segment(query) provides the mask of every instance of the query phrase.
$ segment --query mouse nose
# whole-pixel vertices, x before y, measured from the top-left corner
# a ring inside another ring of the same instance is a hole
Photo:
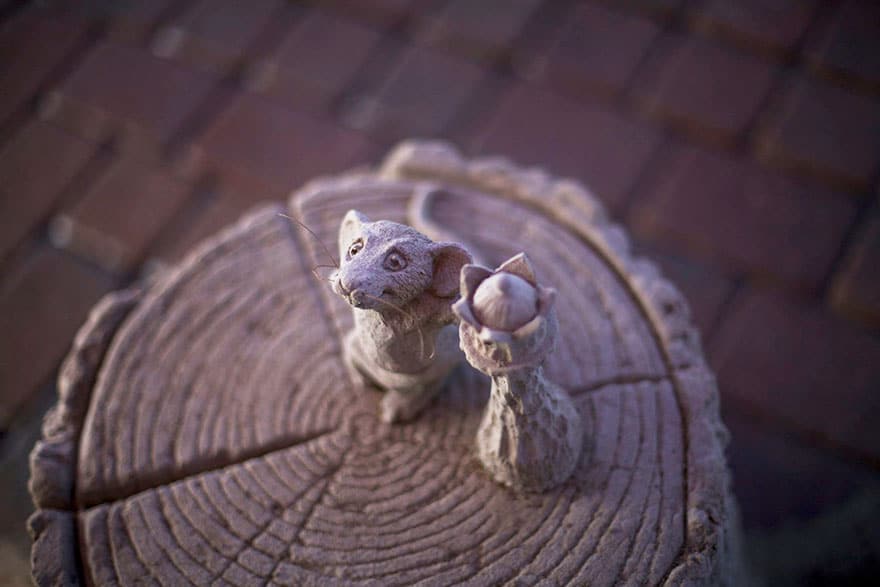
[[[356,305],[361,305],[365,298],[364,294],[360,289],[355,289],[348,292],[348,296],[351,301]]]
[[[338,271],[336,275],[336,282],[339,289],[342,294],[347,297],[349,296],[351,292],[357,289],[359,284],[354,280],[353,280],[351,275]]]

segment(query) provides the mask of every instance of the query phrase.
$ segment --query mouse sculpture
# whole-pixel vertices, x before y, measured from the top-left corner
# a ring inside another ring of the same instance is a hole
[[[388,423],[410,420],[425,407],[442,387],[447,375],[463,357],[459,348],[458,331],[451,307],[458,297],[460,269],[473,260],[467,250],[457,243],[436,242],[411,227],[390,221],[371,221],[359,211],[349,210],[341,223],[339,234],[340,265],[330,278],[332,290],[353,307],[354,327],[345,338],[343,351],[346,364],[357,383],[369,382],[387,391],[381,402],[381,418]]]

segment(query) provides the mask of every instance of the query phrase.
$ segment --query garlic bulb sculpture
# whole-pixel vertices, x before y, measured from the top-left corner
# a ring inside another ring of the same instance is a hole
[[[452,308],[460,320],[459,330],[461,347],[471,365],[491,377],[491,395],[477,435],[478,455],[483,465],[498,482],[522,491],[541,492],[557,486],[570,476],[580,456],[583,437],[581,417],[567,393],[544,376],[542,364],[554,345],[558,325],[553,307],[556,291],[537,284],[532,266],[525,254],[520,253],[493,271],[477,265],[464,265],[461,275],[461,297]]]

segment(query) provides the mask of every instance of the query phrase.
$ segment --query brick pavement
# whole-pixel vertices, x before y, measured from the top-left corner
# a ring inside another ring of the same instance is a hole
[[[639,250],[654,258],[687,294],[721,387],[723,411],[733,435],[730,451],[734,480],[758,568],[777,584],[865,579],[880,568],[869,546],[854,564],[832,542],[839,533],[879,527],[880,402],[880,18],[871,0],[584,0],[518,0],[514,3],[455,0],[172,1],[115,3],[52,1],[0,3],[0,320],[5,335],[0,346],[0,460],[11,473],[0,485],[5,507],[0,559],[14,566],[27,559],[23,522],[29,507],[23,488],[26,453],[51,394],[55,371],[79,323],[100,295],[170,261],[259,201],[279,198],[313,176],[373,161],[400,137],[429,136],[453,139],[469,154],[503,154],[585,182],[606,202],[613,216],[630,228]],[[762,556],[767,547],[786,556]]]

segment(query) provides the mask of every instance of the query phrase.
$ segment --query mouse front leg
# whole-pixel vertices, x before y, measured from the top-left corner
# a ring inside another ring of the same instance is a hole
[[[360,348],[356,330],[350,330],[344,338],[342,351],[344,364],[350,380],[353,386],[362,388],[377,384],[367,376],[367,366]]]
[[[413,373],[403,373],[389,370],[382,367],[371,357],[364,352],[362,344],[370,344],[357,335],[357,328],[348,333],[344,339],[343,352],[344,361],[352,383],[359,387],[374,387],[385,392],[380,403],[380,417],[386,423],[404,422],[411,420],[427,407],[442,389],[447,378],[451,371],[463,356],[458,346],[457,326],[449,325],[437,332],[428,333],[432,359],[423,370]]]
[[[429,331],[427,336],[431,357],[431,361],[426,369],[419,373],[399,378],[391,385],[383,398],[380,409],[383,421],[390,423],[411,420],[427,407],[443,388],[453,369],[461,362],[464,356],[459,346],[458,331],[457,325],[449,324],[436,331]]]
[[[345,336],[343,344],[343,354],[344,362],[349,378],[354,386],[360,388],[373,387],[385,391],[380,404],[380,415],[382,420],[387,423],[405,422],[413,419],[426,407],[442,388],[443,378],[437,380],[436,375],[430,374],[428,379],[425,374],[409,375],[394,373],[381,368],[368,358],[361,349],[361,343],[356,330],[352,330]]]
[[[381,402],[380,409],[381,419],[387,423],[395,423],[404,422],[414,419],[434,398],[442,387],[442,380],[439,384],[400,391],[391,388],[386,392]]]

